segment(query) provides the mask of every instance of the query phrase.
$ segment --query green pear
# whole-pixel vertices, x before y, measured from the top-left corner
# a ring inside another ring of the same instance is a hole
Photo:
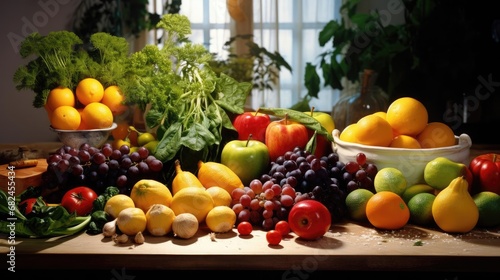
[[[462,176],[468,177],[467,170],[468,172],[468,168],[465,164],[458,162],[454,161],[444,157],[437,157],[427,163],[424,169],[424,177],[425,183],[437,190],[441,190],[447,187],[453,179]]]

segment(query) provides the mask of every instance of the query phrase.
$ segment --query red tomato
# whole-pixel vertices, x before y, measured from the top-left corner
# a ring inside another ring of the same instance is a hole
[[[321,202],[311,199],[303,200],[295,203],[289,213],[288,222],[291,230],[301,238],[309,240],[314,240],[323,236],[329,229],[331,225],[331,215],[328,209]]]
[[[290,227],[287,221],[283,220],[279,221],[278,221],[275,226],[275,230],[279,231],[283,237],[289,234],[290,232]]]
[[[488,191],[496,193],[500,195],[500,154],[489,153],[480,155],[472,159],[469,165],[469,168],[473,176],[474,191],[479,192],[484,191]]]
[[[279,245],[282,239],[282,236],[280,232],[276,230],[271,230],[266,233],[266,238],[269,245]]]
[[[250,235],[253,229],[252,224],[249,222],[245,221],[238,223],[237,229],[240,235],[244,236],[249,235]]]
[[[98,196],[96,192],[92,189],[88,187],[84,186],[80,186],[72,189],[66,192],[63,197],[61,201],[61,206],[63,206],[67,211],[71,213],[75,212],[79,216],[85,216],[91,213],[93,206],[93,202]]]
[[[24,200],[19,203],[18,208],[20,211],[26,215],[27,215],[33,211],[33,207],[36,203],[37,202],[37,198],[29,198]]]

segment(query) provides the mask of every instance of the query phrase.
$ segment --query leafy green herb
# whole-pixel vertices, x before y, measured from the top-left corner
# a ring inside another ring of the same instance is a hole
[[[417,241],[412,245],[415,246],[423,246],[424,245],[423,241],[419,240]]]
[[[216,161],[220,156],[221,148],[226,140],[230,139],[232,130],[234,136],[235,131],[229,115],[243,113],[245,101],[252,88],[251,82],[239,82],[225,74],[217,75],[210,66],[212,56],[204,46],[190,43],[187,36],[191,33],[190,23],[187,17],[179,14],[165,14],[156,27],[165,31],[163,46],[147,45],[141,50],[131,55],[129,60],[131,72],[128,78],[121,86],[128,101],[146,110],[146,124],[149,128],[156,129],[159,142],[155,152],[156,157],[165,162],[173,162],[174,158],[179,158],[185,170],[196,171],[197,160],[210,161]]]
[[[83,41],[74,33],[69,31],[55,31],[43,36],[36,32],[29,35],[22,42],[20,48],[20,54],[23,59],[32,58],[27,64],[19,67],[14,74],[13,79],[18,90],[27,89],[36,93],[32,106],[39,108],[44,106],[50,90],[59,86],[67,87],[73,90],[81,79],[91,77],[98,79],[105,86],[118,83],[125,75],[127,70],[125,66],[129,51],[128,44],[125,38],[113,36],[102,32],[92,34],[90,38],[91,45],[87,46],[83,45]]]
[[[41,196],[33,207],[33,212],[25,217],[18,209],[17,203],[13,203],[14,200],[10,200],[4,191],[0,191],[0,221],[0,233],[10,234],[14,229],[16,236],[30,237],[33,238],[69,235],[77,233],[85,229],[90,222],[91,216],[78,217],[75,213],[71,214],[62,206],[49,206],[44,204]],[[14,221],[9,220],[9,218],[16,217]]]
[[[119,189],[114,186],[108,186],[96,199],[93,203],[93,207],[91,215],[91,220],[87,228],[87,233],[92,235],[102,233],[102,229],[105,223],[111,220],[111,216],[104,211],[105,206],[107,201],[113,196],[119,194]]]

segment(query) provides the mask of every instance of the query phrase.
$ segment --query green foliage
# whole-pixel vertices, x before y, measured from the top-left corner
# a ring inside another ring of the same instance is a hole
[[[24,39],[20,47],[20,54],[22,58],[32,58],[26,65],[21,65],[14,73],[13,80],[18,90],[26,89],[35,92],[33,104],[35,108],[44,107],[49,90],[59,86],[67,87],[73,90],[81,79],[91,77],[98,79],[105,86],[118,83],[126,74],[126,60],[128,59],[129,49],[127,41],[123,37],[118,37],[102,32],[92,34],[90,38],[90,46],[85,46],[80,38],[75,33],[68,31],[55,31],[43,36],[36,32],[31,34]]]
[[[343,89],[342,82],[343,77],[352,82],[356,82],[359,78],[359,73],[366,69],[374,69],[379,75],[377,82],[380,87],[390,95],[394,89],[401,83],[404,76],[404,71],[408,71],[418,66],[419,61],[413,53],[413,37],[416,29],[422,20],[429,14],[432,7],[427,0],[419,1],[403,1],[401,10],[405,15],[406,25],[383,25],[383,17],[379,11],[374,11],[368,14],[358,13],[357,6],[360,0],[345,1],[340,10],[344,17],[337,21],[333,20],[329,21],[319,33],[318,42],[321,47],[330,46],[322,53],[318,55],[316,63],[307,63],[305,71],[305,85],[308,90],[308,95],[317,98],[321,87],[320,83],[321,79],[317,71],[322,70],[323,86],[335,89]]]
[[[185,16],[177,14],[165,14],[156,27],[165,31],[163,47],[148,45],[141,50],[131,55],[128,68],[130,72],[124,83],[120,85],[125,93],[127,100],[146,110],[146,124],[149,128],[156,129],[159,142],[154,155],[164,162],[172,162],[176,158],[180,158],[184,169],[196,172],[196,164],[198,160],[209,161],[216,161],[220,155],[224,143],[235,130],[231,122],[230,115],[242,113],[246,99],[251,89],[251,83],[239,82],[225,74],[217,75],[210,66],[212,56],[203,45],[193,44],[187,38],[191,32],[189,20]],[[167,171],[167,177],[174,173]]]
[[[76,215],[76,213],[70,213],[62,206],[51,206],[45,205],[41,196],[37,198],[37,202],[33,207],[33,212],[25,216],[18,210],[18,204],[23,194],[18,195],[14,200],[2,190],[0,190],[0,233],[10,234],[13,229],[17,237],[18,236],[35,238],[68,235],[72,235],[85,229],[90,222],[92,216],[87,216],[81,217]],[[6,220],[9,216],[11,218],[16,217],[15,221]],[[12,226],[13,222],[15,226]]]

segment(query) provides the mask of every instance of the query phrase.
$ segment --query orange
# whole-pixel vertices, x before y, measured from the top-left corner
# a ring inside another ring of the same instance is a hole
[[[387,110],[386,119],[393,129],[396,135],[405,134],[403,135],[415,136],[422,132],[427,124],[428,120],[428,113],[426,107],[417,99],[410,97],[403,97],[398,99],[397,99],[390,104]]]
[[[370,198],[366,204],[366,208],[365,210],[368,221],[375,227],[380,229],[395,230],[404,227],[408,222],[410,218],[410,212],[402,197],[393,192],[389,191],[382,191],[376,193]]]
[[[46,102],[47,109],[52,111],[61,106],[65,105],[74,107],[75,105],[75,96],[72,90],[66,87],[59,87],[52,89],[49,93]]]
[[[77,109],[71,106],[64,105],[57,108],[53,111],[51,119],[51,123],[52,127],[56,129],[69,130],[76,130],[80,126],[81,120],[80,114]]]
[[[123,121],[118,123],[117,122],[117,126],[111,133],[112,135],[115,140],[124,140],[128,137],[129,133],[129,125],[128,121]]]
[[[418,136],[417,134],[417,139],[420,144],[423,148],[433,148],[446,147],[455,145],[455,136],[453,130],[449,126],[444,123],[440,122],[430,122]]]
[[[353,123],[344,128],[344,130],[340,133],[339,138],[341,140],[346,142],[357,143],[358,143],[358,141],[355,135],[355,132],[357,128],[357,124],[355,123]]]
[[[374,114],[370,114],[361,118],[357,123],[357,126],[354,134],[359,143],[361,144],[373,146],[382,146],[387,147],[391,142],[393,138],[393,132],[391,127],[388,122],[384,119]]]
[[[111,85],[113,86],[108,86],[104,91],[103,96],[101,102],[102,103],[108,106],[111,110],[114,116],[120,115],[124,113],[128,108],[129,107],[124,104],[125,97],[119,87],[115,85]]]
[[[420,149],[421,147],[420,143],[417,140],[417,139],[411,136],[405,135],[398,135],[393,138],[393,139],[388,147],[401,148],[416,149]]]
[[[77,99],[84,106],[89,104],[93,102],[101,102],[104,95],[104,88],[100,81],[96,79],[92,78],[85,78],[79,82],[75,90]]]
[[[383,111],[379,111],[372,114],[375,115],[376,115],[385,119],[386,119],[387,113]]]
[[[86,125],[90,129],[94,129],[109,128],[113,123],[113,116],[111,110],[105,105],[101,103],[97,102],[92,102],[84,107],[81,112],[81,116],[82,120]]]
[[[88,130],[89,128],[87,124],[83,121],[83,118],[80,123],[80,127],[79,125],[78,130]],[[84,108],[77,108],[77,110],[80,114],[81,117],[83,109]]]

